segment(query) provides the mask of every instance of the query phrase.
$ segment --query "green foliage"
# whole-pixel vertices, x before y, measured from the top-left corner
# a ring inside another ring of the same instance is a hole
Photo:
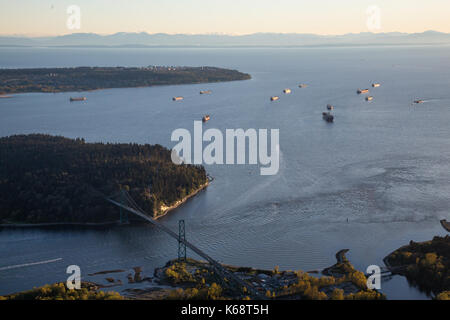
[[[106,292],[98,290],[95,286],[87,284],[83,284],[81,289],[79,290],[72,289],[72,290],[67,289],[64,283],[55,283],[57,284],[48,285],[30,290],[6,296],[0,297],[0,300],[122,300],[124,299],[119,293],[111,291],[112,292]]]
[[[450,290],[450,236],[436,237],[431,241],[420,243],[411,242],[408,246],[402,247],[394,252],[386,258],[390,265],[399,267],[406,266],[401,273],[405,274],[410,280],[418,285],[422,290],[431,291],[437,294],[442,291],[446,291]]]
[[[171,205],[180,200],[184,195],[194,192],[207,182],[206,172],[202,166],[172,164],[170,151],[159,145],[85,143],[83,139],[71,139],[46,135],[18,135],[0,139],[0,222],[23,222],[34,223],[57,222],[101,222],[118,220],[118,208],[108,203],[95,190],[107,195],[117,193],[121,188],[128,189],[130,194],[144,211],[154,215],[160,214],[161,204]]]
[[[436,300],[450,300],[450,291],[446,291],[442,292],[436,296]]]
[[[186,268],[186,264],[178,262],[173,264],[165,270],[166,281],[167,280],[172,284],[184,283],[189,282],[193,283],[196,281],[194,277]]]
[[[366,291],[361,291],[356,293],[352,293],[346,296],[345,295],[345,300],[385,300],[385,296],[382,294],[374,290],[364,290]]]
[[[223,290],[221,286],[213,282],[210,287],[206,286],[201,288],[189,288],[185,289],[179,288],[171,291],[168,297],[169,300],[222,300],[226,299],[222,296]]]
[[[79,67],[75,68],[50,68],[28,69],[0,69],[0,93],[47,92],[82,91],[109,88],[140,87],[160,85],[189,84],[240,80],[245,80],[250,79],[250,75],[233,70],[210,67],[159,67],[137,68],[111,67]]]
[[[363,273],[355,270],[354,272],[349,273],[345,275],[344,280],[344,281],[348,281],[353,283],[354,284],[360,289],[364,290],[367,289],[367,279]]]
[[[342,300],[346,299],[357,300],[364,300],[385,299],[384,295],[373,290],[369,290],[367,287],[367,280],[362,272],[355,269],[349,261],[345,261],[344,263],[339,263],[336,268],[339,270],[346,270],[349,272],[338,278],[331,276],[317,278],[301,271],[296,271],[297,281],[289,286],[285,286],[279,290],[276,297],[291,296],[300,296],[300,298],[310,300]],[[346,296],[344,290],[335,287],[328,297],[324,290],[348,282],[352,283],[361,290],[356,294],[350,294]]]
[[[331,294],[330,297],[331,300],[344,300],[344,290],[336,288],[335,288]]]

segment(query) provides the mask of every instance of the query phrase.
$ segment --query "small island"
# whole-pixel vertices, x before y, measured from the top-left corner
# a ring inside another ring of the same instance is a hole
[[[171,160],[170,150],[158,145],[86,143],[84,139],[72,139],[56,136],[34,134],[30,135],[18,135],[0,138],[0,224],[14,226],[20,224],[79,224],[114,223],[119,220],[119,209],[105,200],[105,196],[116,194],[122,190],[126,190],[139,206],[150,216],[155,218],[180,205],[189,198],[208,186],[209,179],[203,166],[185,165],[175,165]]]
[[[40,92],[60,92],[85,91],[112,88],[146,87],[151,86],[207,83],[243,80],[247,80],[251,78],[249,74],[238,72],[240,71],[214,67],[171,67],[149,66],[147,67],[136,67],[132,68],[124,67],[86,67],[64,68],[44,68],[22,69],[0,69],[0,95],[4,95],[17,93]]]

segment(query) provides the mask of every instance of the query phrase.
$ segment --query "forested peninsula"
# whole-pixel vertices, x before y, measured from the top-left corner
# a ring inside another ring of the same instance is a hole
[[[106,201],[102,195],[110,195],[125,189],[144,211],[151,216],[157,217],[165,213],[168,207],[172,207],[182,203],[186,199],[208,185],[208,177],[203,166],[172,164],[170,150],[158,145],[87,143],[82,139],[72,139],[56,136],[34,134],[30,135],[18,135],[0,138],[0,224],[35,223],[101,223],[119,220],[119,209]]]
[[[146,87],[150,86],[207,83],[243,80],[251,79],[251,75],[234,70],[212,67],[171,67],[149,66],[147,67],[135,67],[131,68],[123,67],[86,67],[64,68],[44,68],[22,69],[0,69],[0,94],[8,94],[34,92],[58,92],[83,91],[112,88]]]
[[[432,240],[419,243],[412,241],[406,246],[400,248],[388,255],[385,259],[385,264],[391,267],[403,267],[398,273],[404,275],[413,284],[417,286],[422,290],[435,295],[437,299],[446,300],[450,300],[450,235],[442,237],[436,236]]]

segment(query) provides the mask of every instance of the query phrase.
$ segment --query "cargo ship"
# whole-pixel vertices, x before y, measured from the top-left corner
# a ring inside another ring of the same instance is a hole
[[[323,115],[323,119],[327,122],[333,122],[334,120],[334,116],[330,114],[332,113],[329,112],[323,112],[322,115]]]
[[[85,97],[75,97],[77,98],[70,97],[70,102],[79,101],[85,101],[88,99]]]
[[[373,83],[372,86],[374,88],[380,87],[382,85],[379,83]]]
[[[172,100],[175,101],[180,101],[184,99],[184,98],[180,96],[178,97],[173,97]]]
[[[368,96],[364,99],[367,101],[371,101],[375,98],[372,96]]]
[[[369,89],[358,89],[357,92],[357,94],[365,94],[369,93]]]
[[[213,92],[210,90],[204,90],[200,91],[200,94],[210,94]]]
[[[291,89],[285,89],[284,88],[283,93],[288,94],[292,93],[291,92]]]
[[[279,97],[277,96],[273,96],[269,99],[272,101],[276,101],[279,100]]]
[[[210,120],[210,116],[209,115],[205,115],[202,119],[202,122],[206,122]]]

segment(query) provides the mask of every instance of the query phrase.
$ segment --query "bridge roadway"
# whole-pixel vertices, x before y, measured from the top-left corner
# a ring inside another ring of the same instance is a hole
[[[154,219],[139,211],[116,201],[108,198],[106,200],[115,205],[124,209],[125,210],[138,216],[156,226],[178,241],[180,241],[186,245],[190,249],[198,255],[208,261],[213,267],[219,275],[220,277],[235,281],[241,288],[245,287],[249,293],[261,299],[264,299],[255,288],[241,279],[225,268],[219,263],[194,245],[186,240],[179,238],[178,234],[174,232]]]

